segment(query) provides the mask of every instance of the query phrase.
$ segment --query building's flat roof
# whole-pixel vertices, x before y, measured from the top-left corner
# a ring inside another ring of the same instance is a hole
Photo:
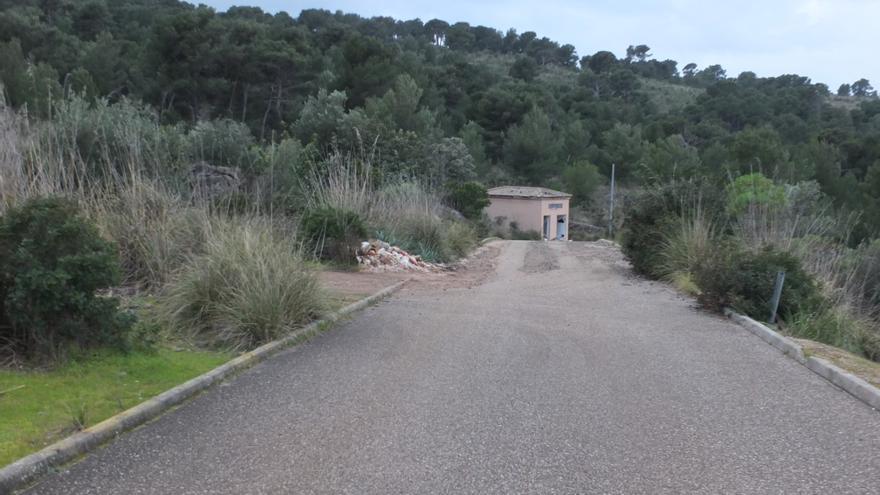
[[[493,197],[526,198],[568,198],[572,195],[566,193],[546,188],[540,187],[510,186],[500,186],[488,190],[488,196]]]

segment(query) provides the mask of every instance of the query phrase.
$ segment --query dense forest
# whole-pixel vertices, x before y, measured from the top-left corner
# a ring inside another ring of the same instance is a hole
[[[815,181],[839,205],[864,212],[864,235],[880,227],[880,101],[866,79],[831,92],[827,86],[798,75],[761,78],[748,71],[733,77],[718,64],[703,68],[653,57],[647,45],[630,46],[622,58],[604,50],[580,58],[573,47],[537,35],[434,20],[427,22],[306,10],[295,18],[284,12],[272,15],[252,7],[237,7],[223,12],[174,0],[71,1],[59,0],[0,1],[0,74],[8,103],[45,117],[52,99],[75,93],[116,102],[124,98],[146,103],[166,123],[192,127],[211,118],[245,124],[255,141],[294,139],[321,152],[333,147],[372,146],[385,174],[411,174],[440,181],[476,177],[487,183],[518,182],[559,187],[590,173],[581,169],[592,163],[606,176],[615,162],[621,180],[640,183],[702,175],[724,181],[757,170],[779,182]]]
[[[831,343],[880,360],[880,159],[880,99],[866,78],[832,89],[798,74],[763,77],[655,57],[646,43],[582,56],[571,46],[532,33],[432,20],[399,20],[316,10],[271,15],[253,7],[236,7],[224,12],[175,0],[0,0],[0,80],[5,103],[0,106],[0,165],[11,180],[0,182],[0,209],[49,195],[71,196],[120,252],[123,282],[163,293],[171,315],[198,315],[162,324],[187,329],[209,312],[183,289],[213,270],[204,254],[221,245],[225,254],[252,248],[241,239],[257,236],[273,248],[245,256],[284,259],[295,237],[320,258],[353,262],[352,248],[367,236],[403,246],[431,260],[446,261],[465,255],[481,236],[531,236],[480,217],[488,186],[510,183],[545,186],[572,192],[583,226],[604,225],[610,215],[601,200],[613,166],[624,193],[614,231],[637,272],[668,280],[700,297],[706,307],[734,306],[750,314],[763,314],[777,270],[790,273],[780,312],[795,334]],[[198,203],[191,176],[214,166],[232,187],[221,215],[215,202]],[[280,315],[275,330],[313,314],[311,308],[292,317]]]

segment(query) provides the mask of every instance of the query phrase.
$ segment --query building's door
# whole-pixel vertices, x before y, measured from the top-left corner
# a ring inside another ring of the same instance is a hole
[[[543,216],[543,234],[542,238],[546,240],[549,240],[550,236],[550,216]]]
[[[566,222],[566,215],[557,215],[557,240],[565,240],[567,235]]]

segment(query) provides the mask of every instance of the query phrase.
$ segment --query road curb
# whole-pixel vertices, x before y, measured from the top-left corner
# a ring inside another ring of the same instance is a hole
[[[744,315],[738,313],[729,308],[725,308],[723,313],[732,320],[778,349],[786,355],[825,379],[876,410],[880,410],[880,389],[860,378],[840,368],[824,359],[812,356],[806,357],[801,346],[794,341],[785,337],[766,326]]]
[[[146,401],[4,467],[0,471],[0,494],[7,494],[30,484],[53,469],[95,449],[126,431],[141,425],[217,383],[270,357],[281,350],[316,334],[323,325],[331,324],[400,290],[408,280],[404,280],[345,307],[282,338],[259,347],[184,383],[168,390]]]
[[[766,326],[749,317],[738,313],[726,307],[724,310],[725,315],[782,352],[802,364],[805,364],[806,360],[801,346],[792,340],[785,337]]]

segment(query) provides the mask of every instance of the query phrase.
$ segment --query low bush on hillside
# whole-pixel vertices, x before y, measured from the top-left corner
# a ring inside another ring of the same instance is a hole
[[[472,220],[479,220],[481,216],[483,209],[488,206],[490,202],[487,190],[484,186],[476,182],[464,182],[466,183],[456,184],[450,187],[449,200],[452,206],[460,212],[466,218]]]
[[[321,310],[321,297],[316,277],[307,268],[294,244],[263,221],[256,219],[214,220],[208,235],[203,254],[193,256],[167,286],[158,301],[158,318],[178,334],[190,337],[197,345],[234,350],[250,349],[279,337],[314,318]]]
[[[681,267],[675,265],[690,262],[680,257],[691,258],[695,255],[687,250],[699,247],[715,229],[710,225],[713,214],[719,210],[715,192],[703,183],[681,182],[668,184],[653,190],[645,191],[633,201],[626,215],[626,224],[622,234],[622,248],[636,272],[654,278],[661,278]]]
[[[770,303],[778,271],[785,271],[785,284],[779,306],[779,315],[786,320],[818,310],[824,302],[818,285],[813,277],[804,271],[799,260],[792,255],[768,247],[757,253],[745,250],[733,242],[728,241],[720,244],[695,264],[694,280],[701,292],[698,299],[704,306],[717,310],[729,306],[758,319],[763,320],[769,316]]]
[[[360,244],[367,237],[367,230],[360,216],[356,212],[326,206],[306,211],[303,215],[301,232],[310,242],[313,247],[315,255],[321,259],[350,264],[356,262],[355,253]]]
[[[878,327],[877,281],[880,277],[879,249],[873,244],[850,248],[845,244],[852,217],[835,215],[814,182],[804,182],[782,188],[760,174],[754,173],[735,180],[709,203],[698,199],[708,197],[690,184],[667,185],[644,193],[637,197],[628,213],[623,238],[623,248],[636,271],[652,278],[665,279],[680,289],[695,296],[704,307],[718,311],[728,306],[763,321],[769,317],[771,298],[778,270],[787,273],[778,312],[782,328],[792,335],[840,347],[880,361],[880,334]]]
[[[119,311],[116,298],[96,296],[96,291],[112,286],[119,281],[118,259],[113,245],[101,238],[95,226],[88,222],[72,202],[55,198],[27,200],[21,206],[8,209],[0,220],[0,337],[8,353],[28,358],[57,358],[62,356],[67,346],[74,344],[83,347],[106,344],[121,345],[133,322],[133,316]]]

